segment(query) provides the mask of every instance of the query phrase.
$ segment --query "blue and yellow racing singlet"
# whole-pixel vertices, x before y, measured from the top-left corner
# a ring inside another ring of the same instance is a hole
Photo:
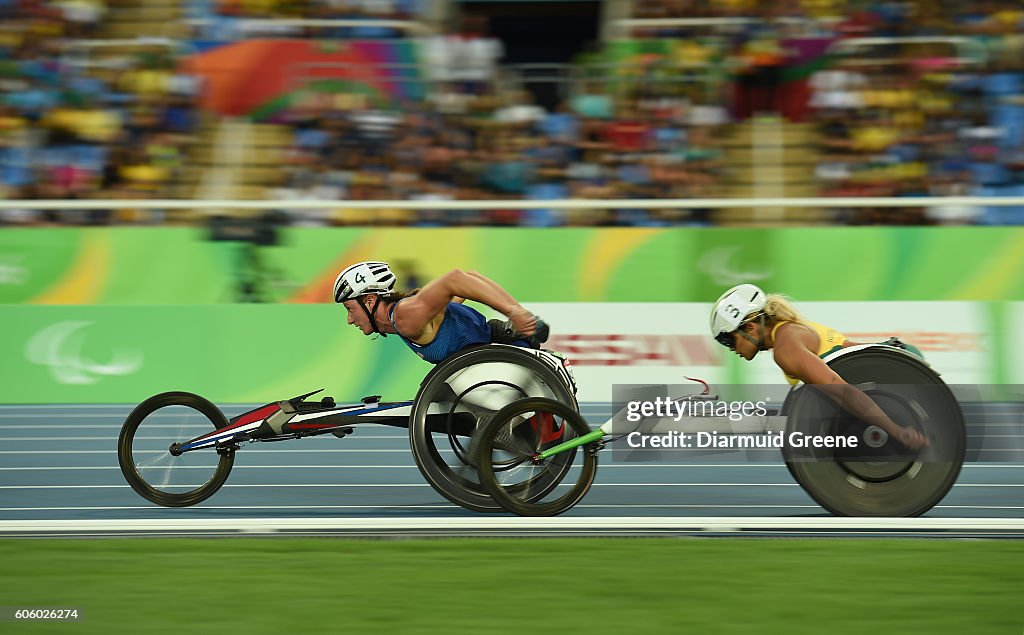
[[[429,344],[421,345],[410,340],[398,333],[399,337],[415,352],[426,361],[437,364],[456,352],[469,346],[491,343],[491,331],[485,317],[477,311],[460,303],[449,302],[445,310],[445,314],[433,340]],[[391,306],[389,317],[394,327],[394,311],[398,303]]]

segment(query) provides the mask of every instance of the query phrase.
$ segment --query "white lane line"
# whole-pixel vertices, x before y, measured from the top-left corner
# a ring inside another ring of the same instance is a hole
[[[119,430],[124,427],[124,422],[118,423],[61,423],[33,422],[32,424],[4,423],[0,419],[0,432],[22,429],[29,425],[51,429],[84,428],[112,429]],[[1019,418],[1015,417],[1012,422],[987,421],[976,426],[968,425],[968,431],[980,429],[987,430],[991,428],[1009,428],[1019,430],[1023,427]],[[980,431],[967,436],[972,437],[988,436]],[[207,425],[205,420],[194,419],[196,425]],[[25,415],[19,418],[42,418],[38,415]],[[175,415],[169,414],[162,419],[174,419]],[[147,423],[152,425],[160,419],[151,419]],[[401,426],[386,426],[380,423],[381,427],[390,428],[403,427]],[[99,418],[99,415],[89,415],[89,417]],[[598,423],[597,419],[593,419],[594,424]],[[105,417],[109,419],[115,419],[115,417]],[[591,421],[585,415],[584,419]]]
[[[262,450],[246,453],[247,457],[249,454],[258,455],[273,453],[380,453],[411,452],[407,446],[393,449],[326,449]],[[116,454],[116,449],[112,447],[105,450],[6,450],[0,451],[0,455],[75,454]],[[159,450],[136,450],[135,453],[153,454],[166,451],[161,449]],[[211,454],[207,451],[202,451],[201,454]]]
[[[121,422],[118,426],[122,425],[129,415],[129,411],[119,412],[59,413],[42,413],[38,412],[10,413],[0,412],[0,429],[19,427],[17,423],[11,423],[12,420],[27,419],[59,419],[74,421],[80,419],[115,419]],[[146,421],[151,422],[155,420],[172,418],[193,417],[198,421],[206,421],[206,417],[193,409],[181,405],[179,411],[156,412],[146,417]],[[610,414],[597,413],[582,411],[579,413],[587,420],[607,419]],[[246,412],[224,412],[225,417],[229,418],[237,416]],[[80,424],[84,426],[95,424]]]
[[[317,510],[336,509],[340,510],[373,509],[393,509],[397,510],[416,509],[455,509],[451,504],[423,505],[414,505],[201,505],[197,509],[210,510]],[[730,504],[577,504],[574,509],[586,508],[591,509],[815,509],[822,509],[817,505],[751,504],[744,505]],[[106,511],[129,510],[151,510],[158,509],[152,505],[139,505],[137,506],[75,506],[53,507],[0,507],[0,512],[31,511]],[[1024,510],[1024,506],[949,505],[938,505],[933,509]]]
[[[335,465],[331,464],[290,464],[260,465],[243,465],[235,464],[232,469],[296,469],[412,469],[418,467],[413,464],[374,465],[356,464]],[[648,468],[719,468],[723,469],[742,468],[784,468],[785,464],[734,464],[712,465],[690,464],[660,464],[654,465],[632,464],[601,465],[601,470],[616,469],[633,469],[642,470]],[[118,466],[105,466],[32,466],[0,467],[0,471],[38,471],[61,470],[120,470]],[[173,469],[211,469],[214,465],[177,465]]]
[[[883,531],[943,531],[1024,532],[1024,518],[931,518],[755,517],[625,517],[579,516],[544,517],[508,517],[477,514],[471,517],[420,518],[400,517],[340,518],[202,518],[47,520],[0,520],[0,532],[42,532],[75,531],[97,532],[132,531],[235,530],[250,533],[273,533],[279,531],[373,531],[390,530],[402,532],[430,530],[451,531],[455,530],[512,531],[539,530],[570,531],[595,530],[645,530],[730,532],[752,530]]]
[[[934,509],[980,509],[1003,510],[1024,510],[1024,506],[995,506],[973,505],[939,505]]]
[[[410,483],[408,484],[287,484],[227,484],[222,487],[229,488],[270,487],[281,488],[312,487],[320,488],[329,487],[367,487],[371,488],[394,487],[431,487],[426,483]],[[79,484],[67,485],[22,485],[16,486],[0,485],[0,489],[15,489],[19,490],[32,489],[106,489],[115,488],[119,489],[128,488],[128,483],[112,485],[83,485]],[[202,484],[175,484],[172,489],[197,488]]]
[[[100,437],[76,437],[70,436],[36,437],[0,438],[0,440],[5,441],[36,442],[54,442],[77,441],[91,441],[114,442],[118,441],[116,435]],[[158,441],[163,441],[165,437],[137,437],[137,440]],[[195,437],[205,433],[207,430],[195,430]],[[182,435],[176,438],[189,438],[189,435]],[[166,437],[167,441],[175,440],[175,437]]]
[[[48,411],[77,410],[106,410],[127,414],[135,408],[137,404],[115,405],[108,405],[88,404],[80,405],[68,404],[46,405],[22,405],[0,404],[0,417],[6,417],[16,416],[21,413],[13,411],[24,410],[36,413],[44,413]],[[231,413],[241,414],[270,404],[265,403],[261,404],[239,405],[234,404],[217,406],[226,414]],[[581,413],[589,413],[612,415],[611,405],[590,404],[584,403],[579,405]],[[360,405],[359,403],[336,403],[337,408]]]
[[[232,471],[239,469],[373,469],[419,469],[414,465],[348,465],[344,466],[326,465],[280,465],[268,466],[234,465]],[[101,470],[120,471],[119,466],[68,466],[46,467],[30,466],[32,467],[0,467],[0,471],[32,471],[65,470]],[[187,465],[173,466],[173,470],[186,469],[195,469],[212,470],[217,466],[212,465]],[[152,467],[157,470],[157,465]]]
[[[373,483],[369,484],[345,484],[307,483],[291,484],[271,483],[269,484],[225,484],[224,488],[249,488],[253,487],[266,488],[356,488],[361,487],[376,488],[431,487],[426,483],[392,484]],[[801,487],[796,483],[596,483],[592,486],[596,488],[607,487]],[[127,483],[111,485],[84,485],[80,484],[60,485],[0,485],[0,489],[24,490],[29,489],[91,489],[128,488]],[[956,488],[1007,488],[1024,487],[1024,484],[955,484]],[[197,488],[202,484],[175,484],[173,488]]]
[[[117,403],[93,403],[71,404],[39,404],[24,403],[20,404],[6,404],[0,405],[0,409],[28,408],[35,409],[58,409],[81,408],[91,409],[104,408],[117,408],[130,409],[135,407],[135,404]],[[244,407],[248,404],[230,404],[230,406],[237,407]]]
[[[295,509],[456,509],[450,504],[438,504],[434,505],[202,505],[198,508],[206,510],[221,510],[276,509],[280,510]],[[767,509],[790,508],[821,508],[816,505],[735,505],[655,504],[647,505],[641,504],[629,505],[607,504],[579,504],[575,508],[613,509],[618,508],[738,508],[763,508]],[[55,507],[0,507],[0,511],[101,511],[124,510],[151,510],[158,509],[153,505],[141,505],[137,506],[77,506]]]
[[[71,436],[59,435],[24,437],[9,437],[0,435],[0,441],[21,442],[52,442],[77,441],[92,441],[103,442],[116,439],[118,435],[91,436]],[[353,434],[353,438],[367,440],[408,440],[408,432],[402,432],[389,435],[371,435]],[[1024,426],[1020,434],[1000,434],[968,435],[968,438],[995,439],[1019,439],[1024,440]],[[135,438],[146,440],[174,440],[188,435],[179,435],[166,437],[148,436]],[[202,434],[213,429],[204,427],[200,428],[196,427],[195,435]],[[160,427],[170,429],[179,427],[168,424],[168,426],[154,426],[150,428],[151,433]],[[77,430],[83,427],[100,427],[98,426],[61,426],[64,428]],[[120,426],[107,426],[105,427],[120,429]],[[611,448],[621,447],[625,450],[625,446],[616,446],[612,445]],[[993,451],[986,447],[983,451]],[[326,433],[317,436],[328,436]],[[48,429],[57,426],[47,426]]]
[[[39,428],[47,430],[81,430],[85,428],[91,429],[112,430],[119,430],[125,426],[102,423],[97,423],[78,425],[69,425],[61,423],[57,425],[33,426],[33,428]],[[368,436],[360,434],[358,438],[399,438],[408,437],[410,433],[402,428],[400,432],[396,432],[393,434],[377,436]],[[27,426],[6,426],[12,430],[25,431]],[[196,429],[213,430],[213,426],[198,426],[197,424]],[[18,437],[0,435],[0,440],[7,440]],[[63,438],[58,434],[54,434],[49,438]],[[4,431],[4,426],[0,426],[0,432]],[[391,426],[380,426],[385,430]],[[95,438],[109,438],[104,436],[98,436]]]
[[[113,442],[117,440],[116,435],[104,436],[65,436],[58,434],[48,436],[0,436],[0,441],[16,441],[31,442],[48,441],[52,442],[75,441],[90,441]],[[406,442],[408,447],[409,435],[405,433],[392,435],[362,436],[353,432],[352,439],[381,440],[397,440]],[[1024,448],[982,448],[971,451],[981,452],[986,454],[994,452],[1024,452]],[[167,441],[179,440],[182,436],[138,436],[136,440]],[[1002,435],[989,435],[984,438],[1016,438],[1024,440],[1024,434],[1006,434]],[[324,452],[376,452],[372,450],[327,450]],[[296,450],[284,452],[312,452],[309,450]],[[283,452],[281,451],[265,450],[264,452]],[[610,446],[612,452],[619,448]],[[621,450],[632,450],[622,446]],[[204,432],[206,430],[199,430],[197,434]],[[262,441],[253,441],[254,445]],[[321,436],[328,436],[327,432]],[[686,450],[679,450],[679,452],[686,452]],[[739,449],[733,452],[741,452]]]
[[[279,465],[243,465],[235,464],[232,469],[299,469],[310,468],[333,469],[366,468],[415,468],[415,464],[387,465],[335,465],[313,464]],[[641,469],[649,467],[664,468],[691,468],[700,467],[723,468],[745,467],[760,468],[780,468],[786,466],[782,464],[731,464],[713,465],[691,464],[659,464],[645,465],[625,464],[603,465],[600,469],[623,469],[636,468]],[[16,471],[29,470],[66,470],[89,469],[117,470],[119,466],[24,466],[22,467],[0,467],[0,470]],[[209,466],[194,466],[182,465],[175,468],[188,468],[193,467],[209,469]]]
[[[138,404],[111,405],[104,407],[97,407],[93,405],[87,405],[81,408],[74,405],[64,405],[58,408],[53,408],[43,405],[15,405],[0,404],[0,416],[7,414],[17,414],[11,411],[24,410],[38,412],[45,412],[51,410],[74,410],[78,409],[91,410],[107,410],[128,413],[136,408]],[[589,412],[609,416],[614,412],[610,404],[591,403],[585,402],[578,405],[581,413]],[[214,404],[225,413],[243,413],[272,404],[266,403],[246,405],[224,404]],[[995,411],[1000,413],[1016,412],[1011,406],[1018,402],[991,402],[1007,404],[1005,408]],[[335,407],[340,408],[363,405],[358,402],[345,403],[337,401]],[[770,409],[778,409],[781,404],[774,404],[770,402],[765,405]],[[963,409],[969,412],[981,411],[980,409],[968,407]],[[401,399],[383,403],[402,403]]]
[[[117,440],[117,435],[94,437],[58,436],[45,437],[0,437],[0,441],[39,442],[88,441],[109,442]],[[359,436],[354,438],[369,440],[398,440],[408,442],[408,433],[399,435]],[[136,440],[149,441],[172,441],[189,437],[185,434],[178,436],[155,436],[135,437]],[[210,429],[195,430],[196,436],[213,431]]]
[[[41,427],[47,430],[60,429],[121,429],[124,425],[112,424],[48,424]],[[8,429],[24,431],[27,426],[9,425],[0,425],[0,430]],[[169,428],[169,425],[155,425],[151,428]],[[15,437],[8,437],[0,436],[0,439],[12,439]],[[62,438],[58,434],[48,438]]]
[[[248,506],[244,505],[222,506],[203,505],[196,509],[213,510],[279,509],[299,509],[394,509],[398,510],[409,509],[457,509],[451,504],[437,504],[435,505],[262,505]],[[128,510],[153,510],[158,508],[153,505],[141,505],[139,506],[79,506],[57,507],[0,507],[0,512],[9,511],[105,511]]]
[[[18,438],[0,438],[5,441],[13,440],[18,441],[50,441],[54,440],[67,441],[97,441],[116,442],[117,438],[110,436],[27,436]],[[330,450],[316,451],[319,452],[399,452],[396,450],[362,450],[358,449],[344,450]],[[409,437],[404,435],[399,438],[407,442],[404,451],[409,452]],[[146,437],[140,440],[163,440],[165,437]],[[313,452],[309,450],[293,450],[288,452]],[[279,450],[266,450],[262,452],[283,452]],[[166,440],[172,440],[177,437],[172,437],[168,436]]]
[[[111,413],[80,413],[68,414],[36,413],[0,413],[0,419],[31,419],[48,418],[52,419],[57,418],[100,418],[113,419],[117,418],[122,419],[126,418],[127,414]],[[170,413],[154,415],[156,417],[160,417],[164,418],[177,416],[179,417],[187,413],[184,410],[179,414]],[[199,417],[205,416],[193,410],[187,414]]]
[[[605,463],[600,466],[600,470],[617,469],[678,468],[720,468],[724,469],[741,468],[784,468],[786,463],[719,463],[715,464],[703,463],[658,463],[620,462],[618,463]],[[62,451],[0,451],[0,454],[98,454],[111,455],[115,454],[115,450],[90,450],[76,451],[64,450]],[[285,466],[271,465],[265,466],[243,465],[236,463],[233,469],[271,468],[303,468],[307,467],[336,468],[369,467],[349,464],[343,465],[295,465]],[[1017,469],[1024,468],[1024,464],[1016,463],[965,463],[961,469]],[[118,469],[115,467],[102,466],[92,467],[70,467],[62,466],[46,467],[32,466],[30,467],[0,467],[0,470],[57,469]],[[258,454],[271,453],[305,453],[352,452],[352,450],[260,450]],[[407,451],[407,447],[400,450],[377,450],[371,452],[388,452]],[[415,467],[408,465],[397,465],[395,466],[376,466],[379,467]]]
[[[168,428],[176,424],[166,422],[166,420],[173,420],[190,419],[190,425],[212,427],[212,423],[204,417],[197,414],[187,413],[167,413],[147,416],[145,427],[152,429]],[[984,431],[997,428],[1023,429],[1024,425],[1020,417],[1014,417],[1012,421],[1003,422],[991,421],[968,423],[967,430],[970,436],[984,436]],[[124,417],[117,423],[86,423],[82,422],[31,424],[46,429],[84,428],[95,429],[121,429],[124,425]],[[14,423],[4,423],[0,414],[0,432],[23,430],[28,426],[22,424]],[[403,426],[391,426],[380,424],[381,429],[407,429]],[[114,416],[98,415],[80,415],[92,418],[115,418]],[[62,417],[65,421],[70,420],[74,422],[74,418]],[[34,415],[26,415],[26,417],[37,417]],[[597,422],[596,418],[592,421]]]
[[[117,454],[117,450],[113,448],[109,450],[0,450],[0,454],[9,454],[20,455],[27,454],[31,455],[36,454]],[[267,454],[311,453],[336,452],[353,452],[353,450],[260,450],[253,453],[253,456]],[[167,452],[164,450],[151,450],[146,453],[151,454],[161,452]],[[410,448],[403,448],[408,452]],[[370,450],[360,452],[371,452]]]
[[[975,425],[982,428],[997,427],[1021,427],[1020,415],[1004,416],[1008,421],[980,421],[975,424],[968,423],[968,430]],[[94,428],[121,428],[124,424],[123,420],[121,423],[56,423],[45,427]],[[3,422],[4,415],[0,412],[0,430],[8,428],[15,429],[20,427],[17,423]],[[80,415],[94,420],[102,417],[127,419],[127,412],[124,416],[116,415]],[[170,413],[149,419],[152,421],[161,418],[172,419],[177,415]],[[27,418],[40,419],[42,415],[18,415],[18,418]],[[74,421],[77,417],[56,417],[62,420],[70,419]],[[207,421],[197,416],[195,420],[205,422]],[[585,419],[590,420],[586,413],[581,413]],[[225,417],[230,418],[237,415],[228,416],[225,412]],[[16,417],[7,415],[8,420]],[[599,417],[593,417],[595,422]]]

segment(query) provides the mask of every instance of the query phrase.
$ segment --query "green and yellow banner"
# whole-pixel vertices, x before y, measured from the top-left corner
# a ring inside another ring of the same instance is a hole
[[[0,361],[4,381],[0,388],[0,403],[136,403],[155,393],[173,390],[191,391],[222,402],[252,403],[280,400],[324,387],[327,394],[354,401],[366,394],[384,394],[393,400],[411,399],[430,365],[408,352],[397,337],[370,339],[346,324],[345,311],[333,305],[230,305],[226,306],[41,307],[30,306],[4,307],[0,323],[8,347]]]
[[[724,289],[743,281],[788,294],[815,319],[869,339],[895,333],[918,342],[953,382],[1024,382],[1024,353],[1013,334],[1024,327],[1024,228],[795,228],[791,229],[599,228],[284,228],[275,247],[211,240],[206,228],[108,228],[9,228],[0,232],[1,403],[132,403],[166,390],[192,390],[220,403],[250,403],[278,400],[320,388],[343,402],[378,393],[391,400],[411,399],[430,366],[405,349],[397,337],[370,339],[345,324],[345,311],[331,302],[331,287],[338,270],[353,262],[370,259],[391,261],[404,288],[419,286],[453,268],[482,271],[553,323],[553,342],[578,358],[582,400],[604,400],[605,386],[640,376],[669,383],[691,371],[717,381],[775,377],[775,368],[731,368],[707,337],[707,310]]]
[[[280,246],[256,247],[242,243],[209,241],[207,230],[191,228],[6,229],[0,233],[0,304],[95,305],[208,305],[250,300],[278,303],[328,303],[335,274],[348,263],[369,259],[390,261],[398,269],[401,284],[418,285],[453,268],[480,270],[526,302],[710,302],[731,285],[749,281],[804,301],[948,300],[1024,300],[1024,228],[857,228],[831,227],[780,229],[632,228],[377,228],[283,229]]]

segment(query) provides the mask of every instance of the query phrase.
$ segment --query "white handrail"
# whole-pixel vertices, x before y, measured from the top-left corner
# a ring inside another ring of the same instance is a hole
[[[90,39],[66,40],[62,45],[69,58],[65,61],[70,65],[82,67],[111,66],[116,66],[116,62],[109,60],[94,60],[90,57],[99,49],[111,49],[145,47],[163,47],[176,54],[186,54],[192,47],[185,41],[163,37],[145,36],[139,36],[134,38]]]
[[[749,199],[739,198],[679,199],[626,199],[604,200],[573,199],[537,200],[371,200],[367,201],[311,199],[280,200],[120,199],[68,200],[0,200],[0,209],[73,210],[134,208],[163,210],[208,208],[216,209],[274,210],[283,208],[298,209],[401,209],[418,210],[569,209],[700,209],[785,207],[790,208],[831,208],[854,207],[903,208],[969,206],[1011,207],[1024,205],[1024,196],[993,197],[989,196],[970,197],[838,197]]]
[[[371,27],[390,28],[406,31],[419,35],[427,35],[434,34],[435,30],[428,25],[411,20],[373,19],[362,20],[356,19],[284,19],[262,18],[228,18],[231,25],[236,27],[243,32],[267,30],[278,28],[299,28],[308,27],[317,28]],[[219,25],[216,20],[204,18],[194,18],[183,21],[189,26],[200,26]]]
[[[680,27],[691,27],[741,26],[761,20],[757,18],[741,17],[704,17],[700,18],[633,18],[614,20],[614,27],[624,31],[635,28]],[[846,18],[839,16],[827,16],[818,18],[786,17],[775,18],[769,21],[784,24],[819,24],[828,25],[840,22]]]
[[[180,40],[163,37],[147,36],[140,36],[133,38],[89,39],[66,40],[63,45],[67,48],[91,48],[147,46],[164,46],[168,48],[181,48],[185,45]]]
[[[958,59],[981,61],[985,59],[986,53],[985,47],[977,40],[973,38],[960,36],[911,36],[889,37],[868,36],[842,39],[834,42],[830,45],[828,51],[832,54],[848,54],[854,49],[873,46],[897,44],[928,44],[945,43],[954,45],[957,49]],[[861,63],[869,64],[873,60],[860,60]]]

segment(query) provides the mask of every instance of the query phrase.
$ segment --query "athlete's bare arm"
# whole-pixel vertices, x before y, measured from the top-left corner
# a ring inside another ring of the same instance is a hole
[[[523,307],[506,291],[499,285],[481,274],[456,269],[426,284],[420,292],[402,301],[396,306],[394,314],[395,324],[399,331],[409,338],[414,340],[422,334],[427,324],[443,311],[448,303],[460,298],[482,303],[510,318],[517,331],[525,335],[531,335],[536,328],[536,318]]]
[[[816,334],[798,324],[785,324],[777,330],[773,350],[775,362],[786,374],[809,384],[818,386],[842,408],[867,423],[877,425],[909,448],[916,449],[928,444],[926,438],[914,429],[900,426],[891,420],[872,399],[859,389],[847,383],[820,358],[814,354],[818,343]]]

